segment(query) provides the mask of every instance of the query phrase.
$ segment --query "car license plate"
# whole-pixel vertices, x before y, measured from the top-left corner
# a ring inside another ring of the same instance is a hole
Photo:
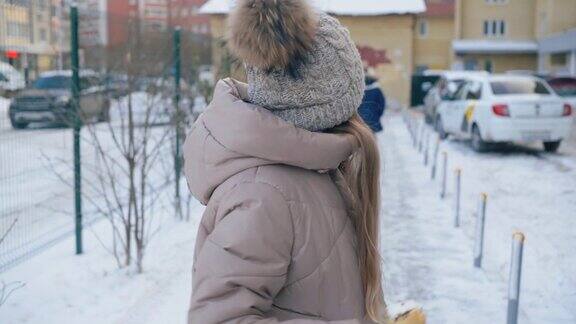
[[[54,120],[54,116],[53,113],[49,112],[21,112],[16,114],[16,119],[35,120],[41,121],[50,120]]]
[[[530,132],[523,132],[522,135],[522,139],[525,141],[545,141],[550,140],[551,136],[550,132],[548,131],[534,131]]]

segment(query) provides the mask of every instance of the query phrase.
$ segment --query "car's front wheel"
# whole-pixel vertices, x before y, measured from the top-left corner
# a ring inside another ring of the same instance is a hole
[[[427,124],[431,124],[433,123],[433,119],[431,115],[429,115],[429,114],[426,110],[425,115],[425,121]]]
[[[446,132],[444,128],[442,119],[438,116],[436,119],[435,124],[435,128],[439,135],[440,139],[444,140],[445,139],[448,137],[448,133]]]
[[[473,149],[477,152],[485,152],[488,148],[488,143],[483,140],[478,126],[477,125],[473,125],[472,132],[472,145]]]
[[[560,146],[561,142],[562,141],[554,141],[550,142],[544,142],[543,145],[546,152],[550,152],[552,153],[557,152]]]
[[[110,103],[108,102],[106,102],[103,107],[99,117],[98,116],[98,121],[101,122],[109,122],[110,120]]]
[[[11,125],[14,129],[22,129],[26,128],[29,124],[29,122],[18,121],[16,120],[12,117],[10,117],[10,121]]]

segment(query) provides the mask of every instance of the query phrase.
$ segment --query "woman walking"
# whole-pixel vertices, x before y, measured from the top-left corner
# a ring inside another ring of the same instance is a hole
[[[364,93],[363,67],[358,52],[347,31],[336,19],[311,9],[304,0],[239,0],[229,19],[228,45],[235,56],[245,63],[248,85],[228,78],[216,84],[213,101],[194,125],[185,143],[185,172],[191,192],[207,207],[200,225],[196,245],[189,323],[203,324],[220,323],[292,323],[296,324],[329,323],[384,323],[387,319],[381,284],[380,260],[378,255],[379,157],[372,133],[356,114]]]

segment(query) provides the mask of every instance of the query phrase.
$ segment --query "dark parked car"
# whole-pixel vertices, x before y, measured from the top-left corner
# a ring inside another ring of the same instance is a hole
[[[73,115],[71,104],[71,83],[72,75],[71,71],[52,71],[41,74],[31,87],[21,91],[13,100],[9,109],[10,120],[13,127],[19,129],[25,128],[32,122],[51,122],[69,124]],[[88,71],[81,71],[80,76],[81,98],[79,115],[84,122],[109,120],[110,103],[105,89],[96,73]]]
[[[572,109],[576,109],[576,78],[572,77],[548,77],[547,80],[549,84],[559,96],[564,98],[567,102],[567,103],[571,105]]]

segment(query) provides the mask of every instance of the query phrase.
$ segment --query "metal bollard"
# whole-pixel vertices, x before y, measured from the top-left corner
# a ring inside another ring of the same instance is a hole
[[[414,125],[413,120],[409,117],[407,117],[407,125],[413,145],[414,145]]]
[[[421,131],[419,123],[418,124],[417,120],[414,120],[414,126],[415,142],[415,146],[414,146],[417,150],[418,146],[419,136]]]
[[[423,145],[424,136],[426,128],[425,124],[426,123],[422,122],[422,127],[421,125],[420,131],[418,145],[418,150],[421,154],[422,153]]]
[[[480,268],[482,263],[483,253],[483,249],[485,221],[487,201],[487,194],[482,193],[479,201],[477,214],[476,225],[476,230],[474,250],[474,267]]]
[[[422,123],[422,126],[421,126],[419,139],[418,148],[419,153],[422,153],[423,146],[425,133],[426,129],[424,123]]]
[[[429,157],[430,137],[430,130],[427,130],[427,134],[425,139],[424,158],[424,165],[428,167]]]
[[[455,170],[455,186],[454,207],[454,227],[459,227],[460,225],[460,209],[461,187],[461,168],[460,170],[459,168]]]
[[[431,175],[431,179],[434,180],[436,176],[436,172],[438,160],[438,156],[440,144],[440,138],[438,135],[437,139],[436,144],[434,151],[432,164]]]
[[[448,157],[447,151],[442,153],[443,157],[442,173],[441,190],[440,196],[443,200],[445,198],[446,194],[447,175]]]
[[[507,324],[518,324],[519,297],[520,293],[521,273],[523,253],[523,249],[525,238],[524,234],[520,232],[513,233],[512,244],[512,249],[510,271],[508,297]]]
[[[417,140],[416,127],[416,123],[414,118],[410,118],[410,120],[412,135],[413,147],[416,148],[417,146]]]

